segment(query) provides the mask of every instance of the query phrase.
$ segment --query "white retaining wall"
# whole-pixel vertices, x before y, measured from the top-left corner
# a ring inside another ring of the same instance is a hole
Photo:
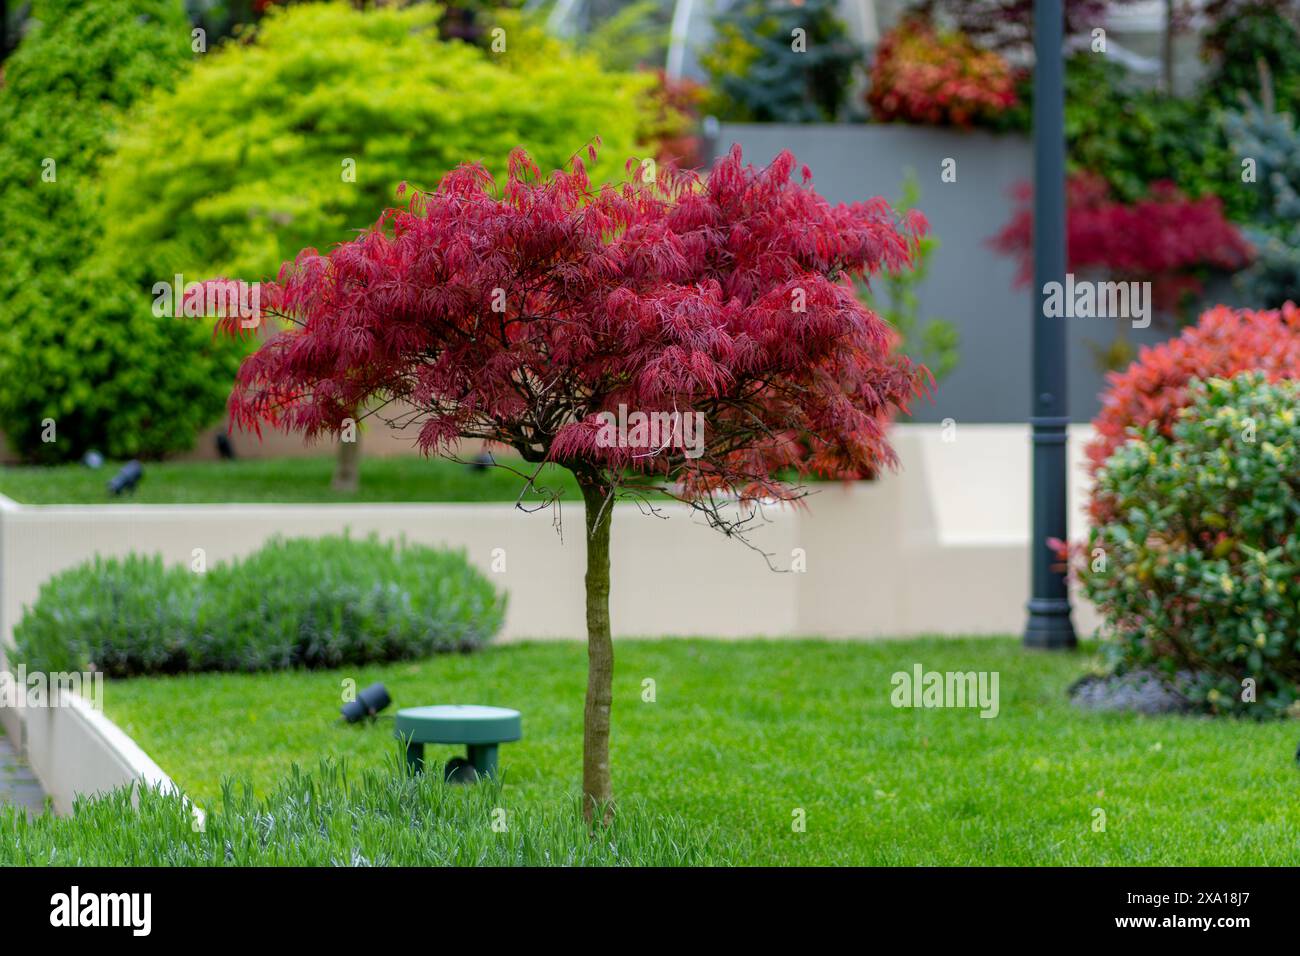
[[[131,738],[79,695],[56,688],[52,693],[57,706],[23,708],[21,713],[26,730],[25,757],[46,794],[53,798],[55,812],[60,815],[70,815],[75,796],[108,792],[132,782],[179,792],[174,782]]]
[[[616,506],[612,538],[611,616],[616,635],[795,636],[819,635],[841,637],[1017,633],[1023,625],[1028,582],[1030,444],[1027,425],[957,425],[955,441],[945,442],[940,425],[902,425],[893,434],[902,467],[878,481],[825,485],[808,498],[804,508],[773,509],[751,538],[780,567],[789,567],[794,548],[804,549],[806,573],[774,573],[760,554],[710,529],[684,506],[666,507],[663,517],[645,515],[631,502]],[[526,514],[507,504],[403,504],[6,506],[0,513],[0,636],[9,641],[15,623],[49,575],[99,554],[161,553],[166,561],[189,564],[195,548],[203,548],[208,564],[254,550],[271,535],[369,534],[461,548],[511,596],[503,638],[575,638],[584,634],[583,576],[585,552],[580,501],[562,509],[562,533],[556,532],[551,511]],[[1073,534],[1082,532],[1082,444],[1090,429],[1078,425],[1071,430],[1071,513]],[[492,574],[493,551],[504,549],[506,572]],[[1075,615],[1081,630],[1093,623],[1083,607]]]

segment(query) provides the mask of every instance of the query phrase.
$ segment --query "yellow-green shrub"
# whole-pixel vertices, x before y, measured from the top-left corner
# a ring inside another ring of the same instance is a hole
[[[125,134],[105,181],[112,244],[123,256],[140,261],[151,282],[169,279],[175,271],[195,280],[219,275],[250,280],[262,279],[306,245],[324,249],[374,222],[402,181],[428,188],[457,164],[481,161],[496,175],[512,148],[525,146],[542,167],[557,167],[594,137],[603,138],[605,160],[592,176],[615,174],[634,150],[638,95],[649,79],[602,71],[598,64],[510,18],[505,22],[504,53],[438,39],[436,9],[428,6],[360,12],[338,4],[310,4],[273,12],[260,24],[253,43],[230,43],[206,57],[173,92],[155,99]]]
[[[103,242],[103,214],[97,176],[113,135],[134,103],[152,89],[172,84],[191,60],[189,29],[180,0],[98,0],[94,3],[39,0],[32,7],[32,26],[5,66],[0,93],[0,426],[12,446],[30,459],[74,458],[91,446],[117,458],[165,452],[221,408],[225,394],[212,395],[211,379],[230,375],[207,331],[178,323],[130,320],[129,293],[94,255]]]

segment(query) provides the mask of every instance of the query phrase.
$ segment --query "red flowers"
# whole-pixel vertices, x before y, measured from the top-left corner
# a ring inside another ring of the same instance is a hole
[[[1201,289],[1200,269],[1235,271],[1248,264],[1254,252],[1236,227],[1224,218],[1218,197],[1187,199],[1168,181],[1152,184],[1148,197],[1130,205],[1114,201],[1104,180],[1092,173],[1073,174],[1068,181],[1067,247],[1069,268],[1074,271],[1100,270],[1117,279],[1151,280],[1155,306],[1170,311]],[[1017,282],[1026,284],[1032,280],[1032,191],[1026,183],[1017,189],[1018,208],[1009,224],[991,240],[994,247],[1019,259]]]
[[[884,200],[835,207],[792,178],[795,162],[786,152],[763,170],[744,165],[736,148],[706,178],[661,167],[654,183],[639,174],[620,188],[591,189],[580,161],[543,179],[525,152],[515,151],[501,191],[481,166],[462,166],[403,209],[388,209],[370,231],[322,256],[309,248],[281,270],[280,281],[263,292],[263,303],[294,322],[245,361],[230,405],[234,420],[255,429],[262,420],[310,433],[333,430],[358,407],[397,404],[404,420],[421,422],[420,445],[427,451],[443,450],[463,436],[509,444],[531,461],[554,460],[615,485],[626,468],[680,479],[688,497],[722,486],[755,494],[787,496],[774,473],[788,467],[842,476],[870,474],[894,460],[883,430],[890,413],[924,390],[927,374],[893,352],[889,325],[859,303],[848,278],[908,264],[926,222],[917,214],[900,223]],[[690,460],[671,448],[653,456],[597,442],[601,414],[622,406],[646,412],[703,412],[707,449]]]
[[[911,17],[884,36],[877,51],[866,99],[876,120],[967,127],[996,116],[1017,103],[1013,73],[1007,62],[998,53],[980,49],[962,33],[939,33],[921,19]]]

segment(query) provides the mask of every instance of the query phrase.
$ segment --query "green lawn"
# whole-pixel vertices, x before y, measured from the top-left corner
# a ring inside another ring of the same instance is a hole
[[[983,638],[875,642],[627,640],[616,643],[613,767],[616,793],[641,813],[671,815],[715,834],[730,861],[753,864],[1300,864],[1300,775],[1293,761],[1298,725],[1081,713],[1067,705],[1064,689],[1087,665],[1088,656],[1023,652],[1013,640]],[[524,740],[502,747],[505,806],[544,814],[570,805],[579,784],[585,649],[575,642],[499,646],[475,655],[343,672],[208,675],[109,682],[106,709],[200,804],[214,804],[223,774],[241,775],[266,794],[297,763],[313,769],[322,756],[346,757],[350,768],[382,768],[396,750],[389,718],[361,727],[336,722],[342,680],[385,681],[399,706],[440,701],[511,705],[524,712]],[[928,670],[1000,672],[1000,714],[984,720],[974,710],[894,709],[890,676],[918,663]],[[656,702],[642,702],[644,679],[656,681]],[[806,832],[791,829],[796,809],[806,813]],[[1104,833],[1093,830],[1098,807],[1106,813]],[[453,749],[430,747],[429,757],[444,760]]]
[[[110,463],[95,471],[79,464],[51,466],[13,466],[0,468],[0,493],[24,504],[45,504],[275,502],[514,502],[524,484],[523,478],[501,467],[474,472],[468,465],[443,459],[408,456],[362,459],[360,491],[352,495],[331,490],[334,456],[233,461],[144,463],[144,477],[133,496],[112,497],[105,488],[121,463]],[[563,490],[565,500],[582,500],[570,473],[548,465],[537,483]],[[533,469],[517,460],[500,458],[529,475]]]

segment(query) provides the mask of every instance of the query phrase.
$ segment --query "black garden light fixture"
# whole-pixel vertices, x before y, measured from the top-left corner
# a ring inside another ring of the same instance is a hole
[[[1069,417],[1067,403],[1066,328],[1061,318],[1048,316],[1043,304],[1049,282],[1064,282],[1066,267],[1065,135],[1064,130],[1064,25],[1062,0],[1036,0],[1034,7],[1034,42],[1035,52],[1033,118],[1034,154],[1034,203],[1033,226],[1034,275],[1032,441],[1031,594],[1023,643],[1027,648],[1072,649],[1077,643],[1072,623],[1066,573],[1049,544],[1049,539],[1067,541],[1067,449]]]
[[[137,460],[131,460],[124,465],[108,483],[108,491],[115,496],[119,496],[126,492],[133,493],[143,477],[143,469],[141,463]]]
[[[356,699],[346,702],[341,709],[341,716],[349,723],[355,723],[368,716],[373,717],[380,711],[389,706],[391,699],[383,683],[374,683],[358,693]]]

